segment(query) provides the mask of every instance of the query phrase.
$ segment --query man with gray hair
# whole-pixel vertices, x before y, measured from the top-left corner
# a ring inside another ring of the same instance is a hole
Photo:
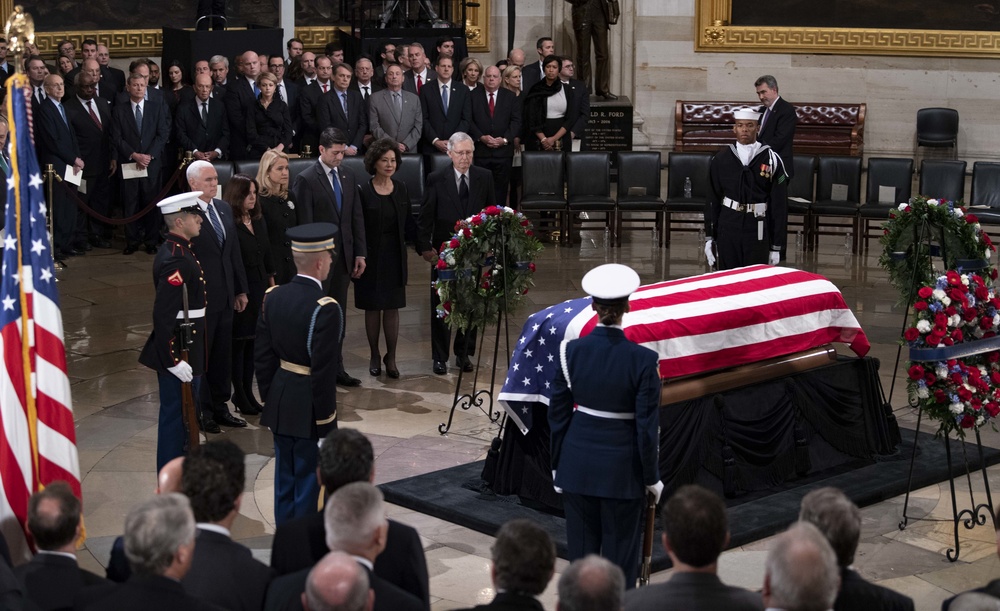
[[[834,607],[834,611],[847,611],[857,609],[876,611],[913,611],[915,602],[910,598],[886,588],[870,583],[849,567],[853,563],[861,532],[861,515],[859,509],[841,490],[831,487],[823,487],[810,492],[802,499],[799,520],[815,525],[829,542],[835,553],[840,570],[841,586]]]
[[[94,594],[99,599],[89,604],[85,604],[96,599],[81,594],[85,603],[77,606],[88,611],[112,611],[141,608],[151,610],[181,609],[196,611],[220,609],[186,593],[180,581],[190,569],[195,546],[195,521],[188,498],[176,492],[152,497],[132,509],[125,520],[125,552],[134,574],[126,583],[111,590],[96,588]]]
[[[431,265],[431,286],[438,278],[436,264],[439,255],[436,247],[452,237],[456,222],[466,218],[486,207],[496,205],[496,195],[492,173],[486,169],[472,165],[475,143],[467,133],[459,131],[451,135],[448,142],[448,153],[453,165],[429,174],[426,185],[427,193],[419,215],[416,251]],[[440,375],[446,374],[451,330],[437,314],[437,309],[440,303],[436,290],[431,288],[431,326],[433,373]],[[474,353],[476,335],[475,328],[465,332],[456,332],[454,347],[456,366],[467,372],[472,372],[473,366],[470,358]]]
[[[590,554],[573,562],[558,580],[558,594],[557,611],[619,611],[623,609],[623,600],[625,588],[624,574],[618,566],[606,559],[594,554]]]
[[[216,84],[223,89],[227,87],[228,83],[229,59],[223,55],[214,55],[209,60],[209,64],[211,75]]]
[[[554,545],[548,533],[533,521],[526,519],[517,519],[506,522],[499,530],[491,550],[492,561],[491,576],[497,594],[489,604],[480,605],[469,611],[501,610],[506,611],[543,611],[543,606],[537,597],[545,590],[554,572],[556,554]],[[600,607],[609,611],[614,611],[608,607]]]
[[[810,523],[800,521],[792,525],[789,529],[777,536],[774,546],[767,554],[762,594],[765,608],[789,611],[826,611],[833,608],[840,582],[835,554],[829,543],[820,531]]]
[[[303,608],[309,611],[372,611],[374,602],[374,594],[370,587],[367,573],[346,553],[333,551],[328,553],[310,572],[306,584],[306,590],[301,597]]]

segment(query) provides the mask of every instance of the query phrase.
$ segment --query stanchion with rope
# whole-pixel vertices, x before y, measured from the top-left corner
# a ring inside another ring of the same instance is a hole
[[[46,210],[50,244],[55,244],[54,223],[54,181],[62,182],[62,177],[55,172],[53,164],[46,164],[44,173],[47,186],[47,199],[48,205]],[[53,248],[53,267],[58,272],[68,266],[62,256],[62,253]],[[57,277],[56,281],[59,281]]]

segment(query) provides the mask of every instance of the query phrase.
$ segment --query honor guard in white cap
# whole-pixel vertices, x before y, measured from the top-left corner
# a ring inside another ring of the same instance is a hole
[[[298,274],[289,282],[267,290],[258,322],[255,344],[255,371],[264,406],[260,422],[273,433],[276,459],[274,508],[276,524],[316,512],[319,490],[316,475],[318,456],[318,440],[336,427],[336,382],[343,324],[341,309],[334,298],[326,296],[322,283],[330,274],[338,227],[331,223],[309,223],[286,230]]]
[[[773,185],[786,181],[787,177],[782,159],[767,145],[756,141],[760,113],[753,109],[745,108],[734,112],[736,142],[715,154],[710,167],[712,194],[705,220],[707,237],[705,251],[710,266],[715,264],[717,250],[719,269],[729,269],[756,264],[778,264],[783,236],[772,236],[770,227],[786,227],[786,219],[767,218],[774,215],[788,216],[784,208],[774,210],[770,204]]]
[[[600,322],[588,336],[563,341],[560,347],[560,368],[556,376],[548,412],[551,434],[551,451],[554,485],[563,495],[567,533],[568,559],[572,561],[596,553],[619,565],[625,574],[627,588],[635,587],[639,570],[642,515],[647,490],[658,498],[663,487],[659,476],[659,415],[660,383],[658,354],[627,339],[621,323],[629,308],[629,297],[640,285],[639,275],[631,268],[618,264],[606,264],[593,269],[584,276],[582,286],[591,297]]]
[[[181,383],[193,382],[196,388],[205,369],[206,355],[205,331],[206,289],[201,265],[191,249],[190,240],[199,234],[203,220],[201,209],[197,202],[201,192],[190,192],[166,198],[158,204],[168,231],[163,244],[159,247],[153,263],[153,280],[156,291],[153,308],[153,329],[139,357],[139,362],[157,371],[160,405],[157,442],[157,471],[174,458],[184,455],[187,437],[182,419]],[[188,362],[181,360],[182,341],[181,330],[186,316],[192,324]]]

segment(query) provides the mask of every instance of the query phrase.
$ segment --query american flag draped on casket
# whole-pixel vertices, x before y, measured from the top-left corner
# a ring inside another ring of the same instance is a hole
[[[861,358],[871,348],[867,338],[837,287],[823,276],[789,268],[759,265],[642,286],[630,298],[630,312],[624,316],[623,327],[627,338],[660,353],[660,377],[666,379],[706,373],[779,357],[834,342],[846,343]],[[530,315],[518,339],[507,376],[498,399],[524,434],[531,428],[531,402],[549,403],[553,381],[559,364],[559,342],[587,335],[598,324],[589,296],[560,303]]]

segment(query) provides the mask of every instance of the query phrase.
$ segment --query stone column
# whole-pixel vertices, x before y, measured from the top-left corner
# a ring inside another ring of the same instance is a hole
[[[287,46],[287,41],[291,38],[295,36],[295,0],[280,0],[279,7],[279,25],[283,30],[283,43]]]

